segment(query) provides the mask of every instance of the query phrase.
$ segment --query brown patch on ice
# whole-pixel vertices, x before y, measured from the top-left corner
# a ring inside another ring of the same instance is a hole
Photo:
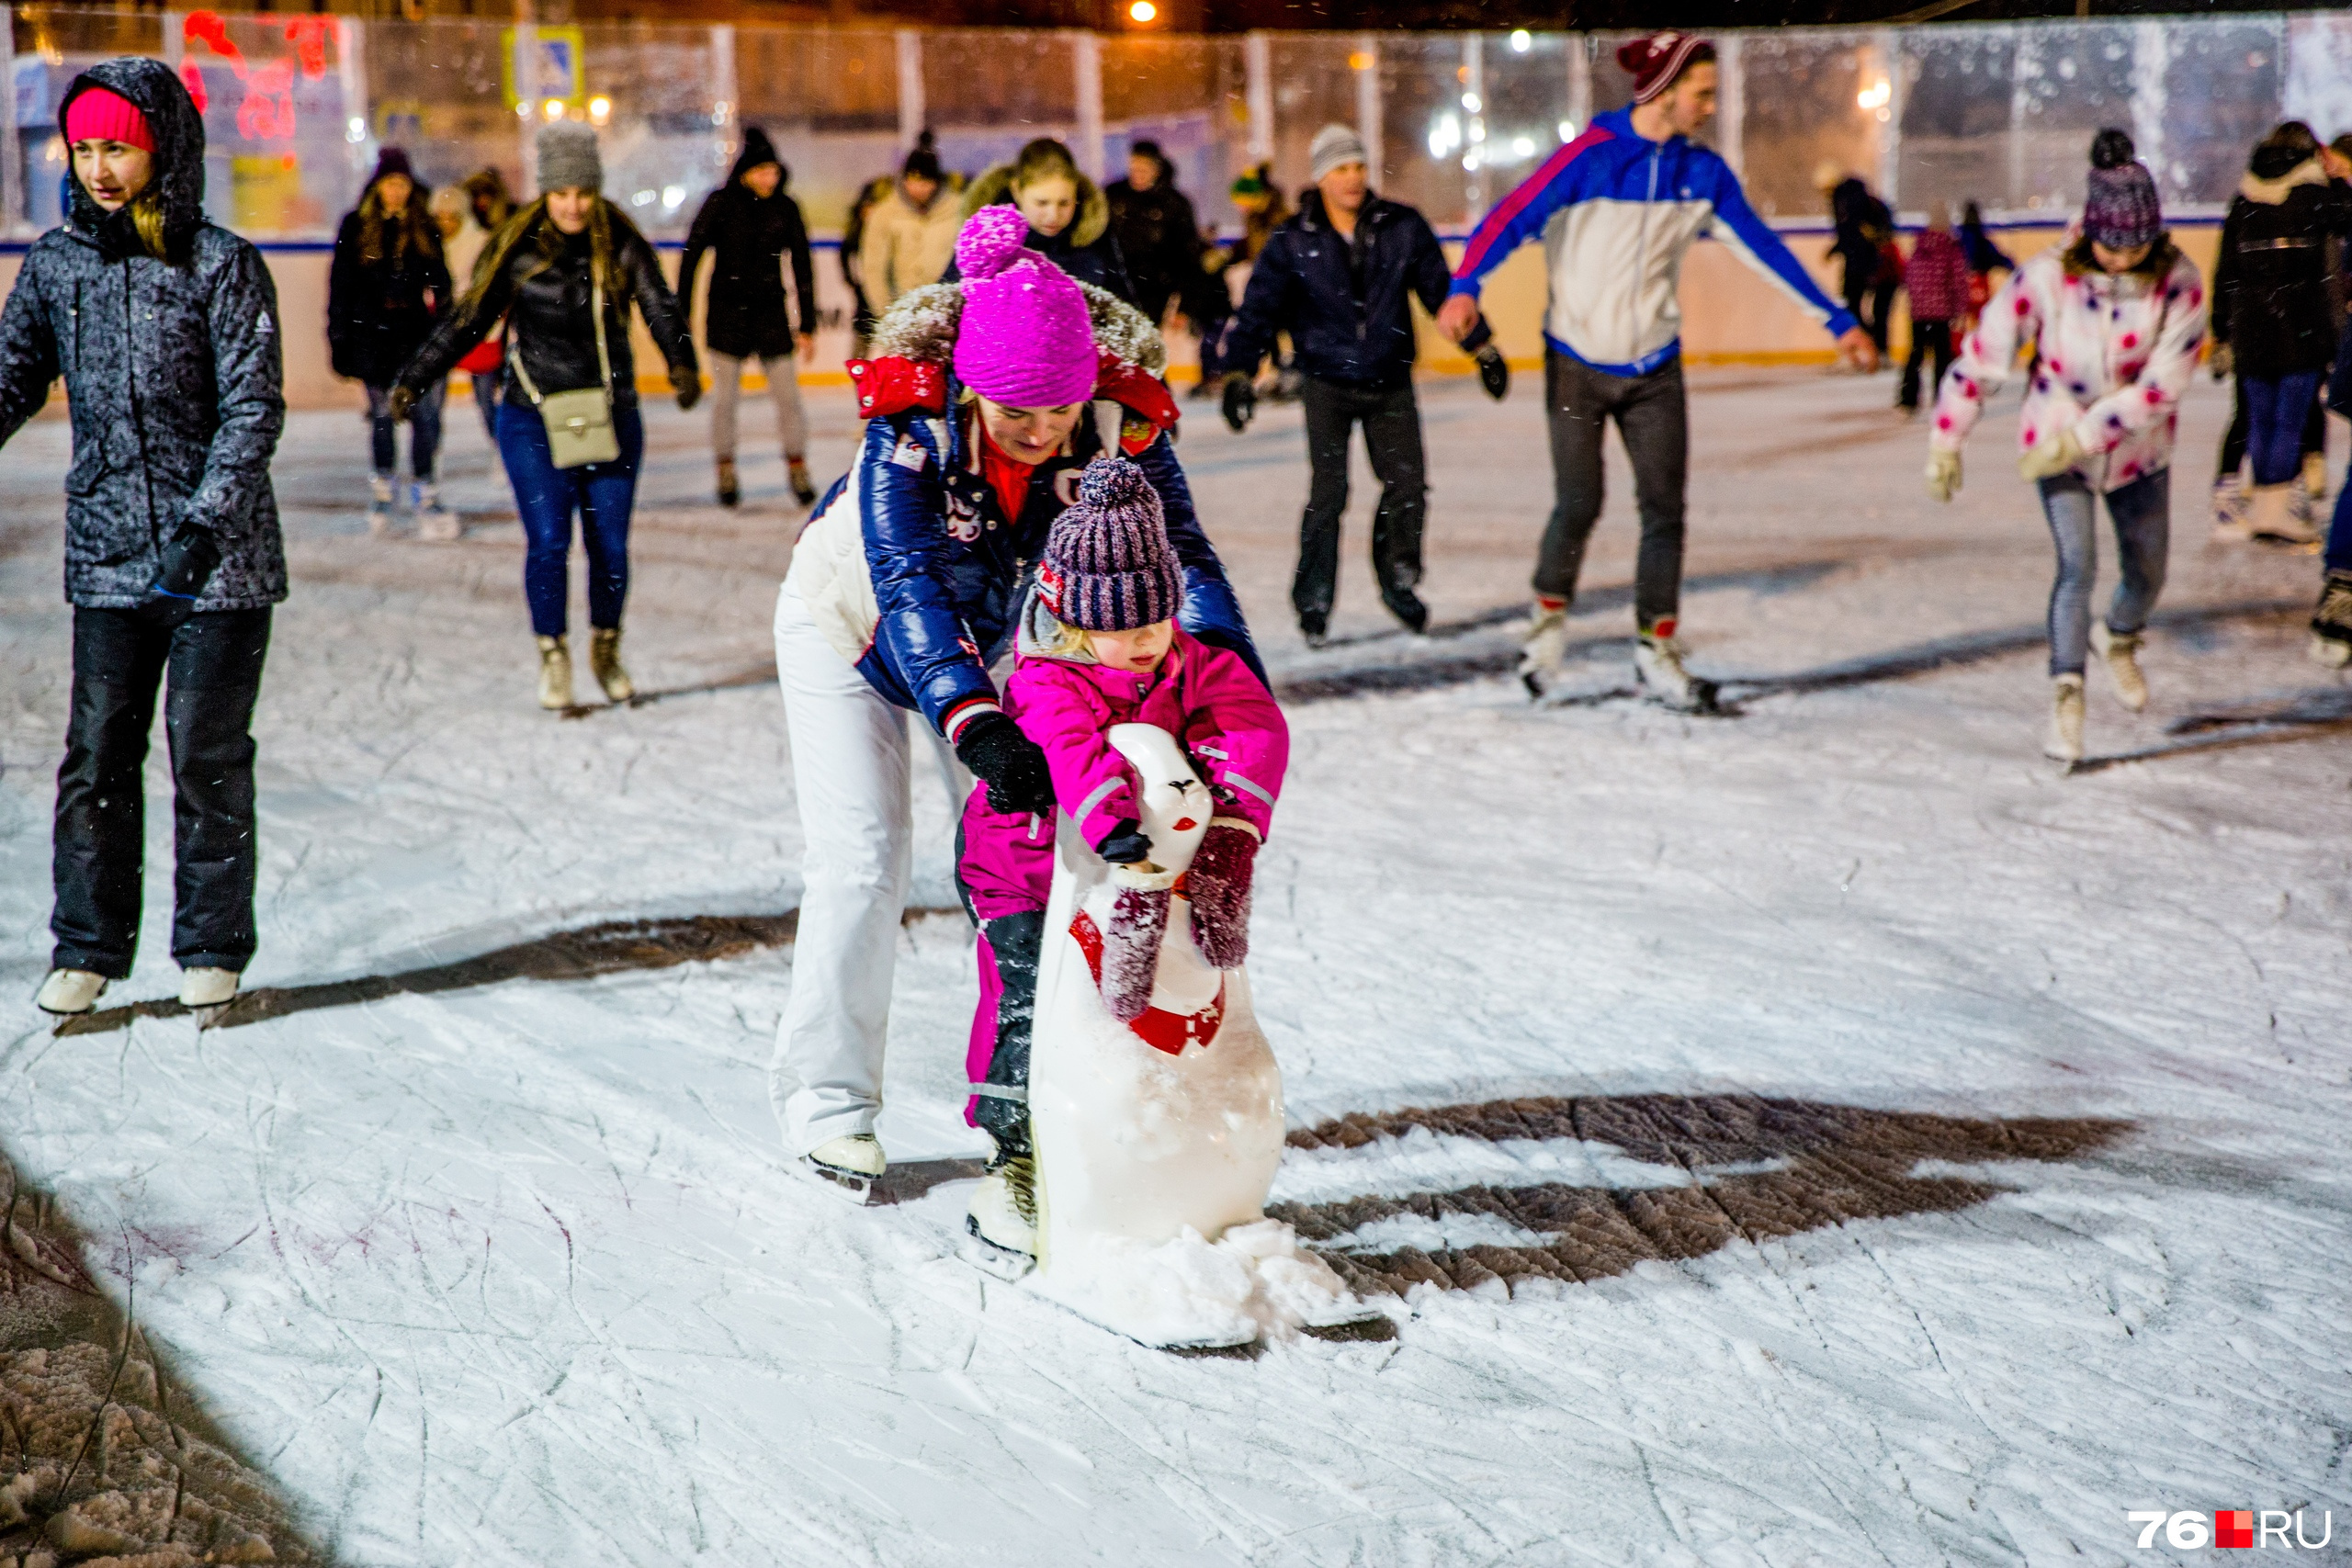
[[[141,1330],[91,1280],[85,1244],[47,1195],[26,1188],[0,1157],[0,1563],[37,1568],[85,1562],[97,1568],[194,1568],[200,1563],[313,1564],[323,1560],[294,1525],[289,1506],[220,1432]]]
[[[265,987],[244,992],[205,1023],[213,1029],[252,1024],[313,1010],[366,1003],[402,995],[429,995],[521,979],[564,981],[740,957],[758,950],[791,944],[796,935],[797,912],[776,915],[709,916],[612,921],[542,937],[449,964],[303,987]],[[55,1031],[61,1036],[125,1029],[136,1018],[179,1018],[192,1011],[171,998],[107,1009],[63,1021]],[[921,907],[906,910],[908,922],[958,910]]]
[[[1541,1280],[1582,1283],[1624,1273],[1642,1261],[1693,1259],[1742,1240],[1754,1244],[1857,1220],[1964,1210],[2010,1190],[1984,1180],[1912,1174],[1922,1160],[1959,1163],[2064,1159],[2109,1145],[2132,1123],[2104,1119],[1971,1119],[1754,1097],[1651,1095],[1528,1099],[1340,1117],[1289,1134],[1292,1148],[1351,1149],[1417,1129],[1489,1141],[1572,1139],[1611,1145],[1634,1158],[1688,1171],[1691,1184],[1645,1189],[1583,1188],[1558,1182],[1269,1206],[1268,1214],[1292,1224],[1359,1293],[1404,1293],[1421,1282],[1453,1290]],[[1449,1216],[1481,1216],[1542,1237],[1541,1244],[1402,1249],[1374,1256],[1330,1246],[1370,1224],[1408,1215],[1441,1224]],[[1766,1170],[1714,1169],[1764,1164]]]

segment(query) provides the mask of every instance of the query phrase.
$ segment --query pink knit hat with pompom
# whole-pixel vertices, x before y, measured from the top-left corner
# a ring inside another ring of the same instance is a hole
[[[955,258],[963,276],[964,300],[954,356],[955,372],[964,383],[998,404],[1018,408],[1057,407],[1087,400],[1097,384],[1099,363],[1086,299],[1076,284],[1043,255],[1026,247],[1027,223],[1012,205],[984,207],[965,223],[957,241]]]

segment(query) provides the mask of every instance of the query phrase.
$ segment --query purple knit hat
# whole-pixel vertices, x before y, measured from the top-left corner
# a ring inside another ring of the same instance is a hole
[[[2118,129],[2102,130],[2094,140],[2083,224],[2084,233],[2095,243],[2120,251],[2153,243],[2164,231],[2159,197],[2152,174],[2135,156],[2135,147],[2129,134]]]
[[[956,259],[963,276],[964,301],[954,355],[955,372],[964,384],[1001,405],[1017,408],[1057,407],[1086,401],[1097,385],[1099,363],[1086,299],[1073,281],[1040,254],[1024,246],[1029,226],[1012,205],[984,207],[965,223],[956,242]]]
[[[1174,618],[1183,592],[1180,570],[1165,525],[1161,501],[1140,468],[1123,458],[1103,457],[1090,462],[1079,478],[1079,499],[1053,524],[1038,571],[1038,594],[1047,611],[1066,626],[1087,631],[1126,632]]]

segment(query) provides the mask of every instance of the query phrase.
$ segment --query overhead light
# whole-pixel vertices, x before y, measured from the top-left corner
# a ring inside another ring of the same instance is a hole
[[[684,186],[676,185],[663,186],[662,194],[662,206],[667,209],[674,209],[682,204],[685,197],[686,192]]]
[[[1563,119],[1558,124],[1557,130],[1560,141],[1565,144],[1574,141],[1577,132],[1576,122],[1569,119]]]
[[[1521,136],[1514,139],[1512,142],[1512,151],[1516,156],[1522,159],[1532,156],[1535,151],[1533,140],[1529,137]]]
[[[1128,9],[1129,19],[1137,24],[1149,24],[1158,17],[1158,8],[1152,0],[1134,0]]]
[[[542,109],[545,118],[550,122],[561,119],[566,112],[566,106],[561,99],[551,97],[543,101]]]
[[[590,116],[593,120],[601,125],[607,119],[611,112],[612,105],[610,98],[600,95],[591,99],[588,107]]]
[[[366,120],[361,117],[351,117],[347,121],[346,140],[353,144],[364,142],[367,137]]]
[[[1532,41],[1531,33],[1526,29],[1521,28],[1512,30],[1509,38],[1510,46],[1514,52],[1524,53],[1530,51]]]
[[[1857,97],[1858,107],[1868,110],[1884,109],[1891,104],[1892,89],[1889,79],[1882,77],[1859,91]]]
[[[1473,93],[1464,93],[1461,98],[1461,106],[1466,112],[1476,115],[1482,111],[1482,100],[1479,95]]]

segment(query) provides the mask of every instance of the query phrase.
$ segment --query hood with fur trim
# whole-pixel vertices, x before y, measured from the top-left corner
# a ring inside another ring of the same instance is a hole
[[[2313,153],[2268,178],[2251,171],[2242,178],[2238,192],[2248,200],[2268,206],[2276,206],[2284,202],[2294,188],[2302,186],[2325,186],[2330,182],[2319,156]],[[2258,152],[2257,163],[2262,161]]]
[[[1073,247],[1082,249],[1098,242],[1107,231],[1110,218],[1108,199],[1100,186],[1081,173],[1077,176],[1078,209],[1070,228],[1061,238]],[[991,168],[967,188],[963,196],[963,215],[968,219],[986,205],[1017,205],[1010,186],[1014,166],[1007,163]]]
[[[960,283],[939,283],[912,290],[897,300],[880,319],[869,339],[869,356],[876,360],[888,357],[940,364],[952,362],[964,297]],[[1081,282],[1078,286],[1086,299],[1097,351],[1156,375],[1165,369],[1168,353],[1159,332],[1141,312],[1102,288]]]
[[[102,62],[76,75],[61,100],[57,119],[61,138],[65,134],[66,116],[75,98],[92,87],[102,87],[130,101],[141,112],[154,139],[153,170],[163,210],[165,248],[175,264],[186,265],[193,234],[208,221],[204,211],[206,137],[202,118],[180,78],[163,62],[142,57],[121,57]],[[74,183],[67,231],[111,253],[138,251],[138,242],[130,233],[129,210],[110,216],[96,205],[76,179]]]

